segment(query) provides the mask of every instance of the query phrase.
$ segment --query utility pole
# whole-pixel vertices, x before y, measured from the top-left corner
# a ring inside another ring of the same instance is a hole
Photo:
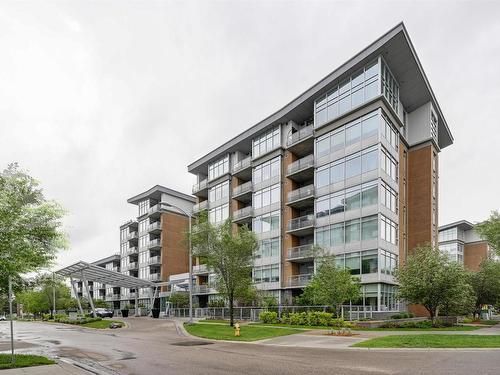
[[[52,280],[53,298],[53,314],[52,318],[55,319],[56,311],[56,298],[55,281],[55,273],[53,272]]]
[[[12,278],[9,274],[8,283],[8,293],[9,305],[9,309],[10,317],[9,315],[10,323],[11,345],[11,364],[15,364],[14,346],[14,342],[13,321],[13,303],[12,282]]]

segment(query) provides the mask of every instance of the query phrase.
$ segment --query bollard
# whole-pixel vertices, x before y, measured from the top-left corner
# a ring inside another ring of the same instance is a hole
[[[240,335],[240,327],[239,323],[236,323],[234,326],[235,331],[234,335],[236,336],[234,337],[239,337]]]

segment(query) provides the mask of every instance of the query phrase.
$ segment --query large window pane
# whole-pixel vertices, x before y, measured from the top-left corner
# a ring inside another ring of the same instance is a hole
[[[345,240],[346,244],[348,243],[360,241],[360,223],[359,219],[357,219],[346,222],[345,229]]]
[[[379,186],[376,185],[368,187],[367,188],[363,187],[362,196],[362,206],[365,207],[376,204],[377,202],[378,191],[378,187]]]
[[[377,115],[371,117],[364,120],[363,119],[362,126],[362,135],[363,139],[366,139],[372,136],[377,134],[378,128],[380,121],[380,117],[377,113]]]
[[[376,239],[378,235],[378,231],[377,224],[378,223],[377,216],[373,216],[371,217],[363,218],[362,221],[362,240],[367,240]]]
[[[359,143],[361,139],[361,125],[362,124],[358,123],[346,129],[346,147],[356,143]]]
[[[349,270],[352,275],[359,275],[360,273],[360,257],[358,252],[347,254],[345,256],[345,268]]]
[[[328,186],[330,183],[329,169],[327,168],[324,169],[316,171],[316,187],[319,188],[326,186]]]
[[[345,146],[345,130],[343,130],[333,134],[331,137],[331,144],[332,152],[338,151],[344,148]]]
[[[330,152],[330,138],[331,137],[328,136],[321,138],[316,142],[316,148],[317,156],[320,157],[326,155]]]
[[[377,150],[373,150],[373,151],[366,153],[362,155],[362,171],[363,173],[377,169],[378,159],[378,152]]]
[[[349,190],[346,192],[345,201],[346,211],[347,211],[360,208],[361,204],[361,194],[359,189],[355,189],[357,190]]]
[[[336,224],[331,226],[330,232],[331,242],[331,246],[336,246],[343,245],[344,243],[344,230],[343,223],[339,224]]]
[[[330,201],[328,197],[324,197],[316,201],[316,217],[321,217],[328,216],[330,207],[329,202]]]
[[[372,251],[367,251],[362,253],[362,274],[378,273],[378,257],[377,250],[370,250]]]
[[[347,179],[358,175],[361,173],[361,158],[359,157],[355,157],[351,159],[346,161],[346,170],[345,174],[346,174],[345,178]]]
[[[340,182],[344,180],[344,163],[338,163],[340,164],[333,165],[331,169],[331,183],[335,183]]]

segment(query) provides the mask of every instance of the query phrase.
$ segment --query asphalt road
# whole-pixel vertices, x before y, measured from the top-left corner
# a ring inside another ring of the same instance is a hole
[[[179,335],[173,322],[148,318],[130,318],[129,328],[116,330],[92,330],[63,325],[26,322],[15,322],[16,338],[23,351],[53,356],[90,366],[99,372],[109,374],[245,374],[309,374],[434,374],[475,374],[500,374],[500,350],[368,350],[301,348],[245,343],[209,342]],[[8,350],[9,331],[7,322],[0,322],[0,351]]]

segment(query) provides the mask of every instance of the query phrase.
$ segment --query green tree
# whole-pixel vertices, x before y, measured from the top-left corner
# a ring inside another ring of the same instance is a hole
[[[488,241],[498,255],[500,255],[500,213],[496,210],[493,211],[488,219],[476,225],[475,229],[480,236],[484,239]]]
[[[338,267],[333,256],[322,256],[316,259],[318,259],[316,272],[311,281],[305,288],[303,293],[300,299],[300,303],[308,303],[316,305],[326,305],[330,306],[338,313],[342,303],[352,300],[358,300],[360,291],[359,279],[351,275],[349,270]]]
[[[194,256],[204,257],[207,265],[216,274],[215,286],[219,294],[228,301],[231,327],[234,321],[233,312],[234,301],[238,298],[244,298],[249,295],[249,290],[252,286],[251,270],[253,262],[253,256],[258,247],[258,243],[255,234],[245,226],[239,227],[234,229],[230,218],[220,225],[214,225],[209,222],[207,218],[206,213],[202,213],[191,235]]]
[[[8,276],[14,277],[30,272],[36,271],[51,264],[60,249],[64,248],[66,244],[66,238],[61,229],[61,220],[64,213],[61,207],[55,202],[46,200],[39,186],[38,182],[26,173],[18,168],[17,164],[12,164],[0,174],[0,283],[5,286]]]
[[[399,284],[398,293],[398,297],[404,299],[410,303],[423,305],[427,310],[432,321],[437,317],[440,308],[459,310],[461,302],[466,303],[463,299],[465,291],[470,289],[466,270],[460,265],[455,262],[450,261],[448,256],[442,253],[438,248],[434,248],[430,246],[422,246],[415,249],[413,254],[409,256],[405,265],[396,270],[396,278]]]
[[[185,292],[177,292],[170,295],[169,300],[173,308],[185,308],[189,306],[189,294]]]
[[[478,272],[472,272],[470,276],[470,282],[473,288],[474,302],[474,312],[478,317],[480,313],[482,305],[495,305],[500,303],[500,263],[491,259],[484,259],[481,264]]]

